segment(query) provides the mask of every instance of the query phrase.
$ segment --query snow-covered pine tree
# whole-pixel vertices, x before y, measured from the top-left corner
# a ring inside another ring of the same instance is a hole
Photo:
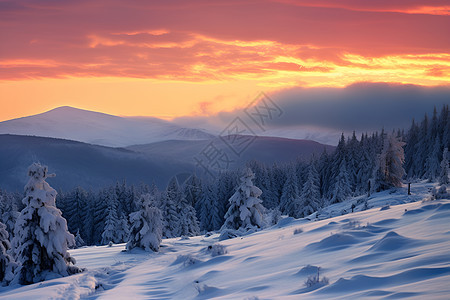
[[[75,236],[75,244],[76,248],[82,247],[87,245],[86,244],[84,240],[82,238],[80,234],[79,230],[78,230]]]
[[[65,209],[63,212],[64,217],[66,218],[69,231],[73,233],[77,232],[78,230],[83,231],[84,229],[84,223],[83,214],[85,214],[86,205],[86,193],[83,188],[77,187],[66,196],[64,201],[65,203]]]
[[[29,284],[41,281],[47,278],[52,278],[70,275],[81,271],[78,267],[74,266],[75,260],[68,252],[68,247],[75,243],[74,236],[68,232],[66,220],[62,216],[61,212],[55,205],[56,192],[45,180],[49,176],[47,167],[43,166],[38,163],[34,163],[28,169],[28,174],[30,178],[25,188],[26,195],[22,203],[27,206],[21,211],[15,226],[13,243],[16,261],[20,266],[15,270],[14,282],[22,284]]]
[[[347,165],[345,157],[341,162],[339,169],[339,172],[335,182],[334,191],[333,196],[330,202],[330,204],[342,202],[343,201],[351,195],[351,188],[347,170],[346,165]]]
[[[196,207],[196,203],[200,200],[202,193],[202,185],[200,179],[194,174],[192,174],[185,182],[183,186],[184,193],[187,201],[192,207]]]
[[[416,169],[417,165],[416,151],[416,147],[418,143],[419,135],[419,128],[416,124],[413,118],[412,124],[409,130],[406,138],[407,142],[404,149],[405,155],[405,169],[407,176],[407,178],[411,178],[415,177],[417,173]]]
[[[2,207],[1,212],[2,212],[1,216],[1,220],[4,224],[5,225],[10,237],[12,237],[14,229],[15,223],[20,213],[18,212],[18,208],[16,202],[16,200],[12,194],[7,193],[3,193],[0,197],[0,204]]]
[[[258,197],[263,193],[258,187],[254,186],[252,181],[254,177],[254,175],[250,168],[246,168],[243,173],[242,177],[240,179],[241,183],[234,194],[229,200],[230,206],[225,216],[225,222],[220,230],[231,229],[246,229],[246,230],[263,227],[263,214],[265,209],[262,205],[262,200]]]
[[[170,181],[163,196],[161,200],[161,207],[163,218],[164,229],[163,230],[163,236],[169,238],[177,237],[181,235],[180,221],[180,217],[177,205],[181,197],[181,193],[176,177],[173,177]]]
[[[425,167],[426,167],[426,171],[425,176],[431,182],[435,182],[439,174],[440,166],[440,162],[439,157],[441,153],[441,144],[438,136],[435,140],[433,147],[429,150],[431,150],[427,157]]]
[[[378,163],[377,174],[375,177],[375,183],[377,190],[384,190],[388,189],[392,187],[401,187],[402,183],[402,177],[406,174],[403,168],[404,158],[404,152],[403,147],[404,143],[400,141],[393,135],[385,136],[384,141],[382,152],[379,156]]]
[[[0,222],[0,283],[8,284],[13,278],[14,268],[17,266],[13,258],[9,253],[11,246],[9,240],[9,235],[4,224]]]
[[[218,230],[222,226],[223,215],[220,215],[220,210],[219,203],[217,197],[217,188],[215,184],[204,184],[204,186],[202,189],[202,196],[198,202],[199,214],[198,212],[199,217],[200,225],[201,230],[209,231]]]
[[[300,199],[300,207],[301,211],[300,216],[304,217],[318,210],[320,206],[320,199],[319,180],[319,176],[314,161],[311,161],[308,172],[308,176],[306,181],[303,187],[302,192]]]
[[[116,207],[111,204],[108,208],[108,213],[105,222],[104,230],[103,230],[101,243],[102,245],[106,245],[110,242],[116,243],[120,242],[117,237],[117,226],[119,222],[117,215],[116,208]]]
[[[131,228],[129,240],[126,246],[127,251],[137,247],[143,248],[147,251],[151,250],[157,252],[159,249],[162,237],[162,228],[163,228],[161,211],[157,208],[151,205],[152,201],[150,194],[143,194],[140,198],[137,204],[139,210],[131,214],[130,213]]]
[[[94,236],[93,238],[94,230],[94,209],[96,201],[95,197],[95,193],[89,190],[86,194],[86,200],[85,205],[84,212],[82,216],[84,221],[83,227],[83,231],[79,233],[83,239],[86,243],[87,245],[91,245],[94,244]]]
[[[195,210],[191,204],[189,204],[182,190],[177,181],[176,177],[173,177],[169,184],[170,190],[168,187],[167,193],[173,200],[176,206],[176,211],[179,218],[179,223],[178,225],[179,231],[177,236],[194,236],[199,234],[200,230]]]
[[[104,230],[105,226],[105,222],[108,212],[108,206],[110,195],[110,190],[106,188],[97,193],[97,196],[93,199],[95,199],[92,209],[93,219],[93,223],[96,226],[93,226],[92,239],[92,244],[100,245],[102,240],[102,234]]]
[[[120,243],[127,242],[129,238],[130,230],[129,222],[128,222],[127,218],[123,213],[120,218],[116,227],[116,234],[117,242]]]
[[[443,156],[442,160],[440,164],[440,172],[439,183],[442,185],[447,185],[450,183],[449,176],[449,169],[448,152],[448,148],[445,148],[443,152]]]
[[[292,165],[287,167],[286,174],[286,180],[283,186],[282,192],[280,200],[280,210],[282,214],[288,215],[294,217],[300,217],[299,196],[298,181],[296,173]]]

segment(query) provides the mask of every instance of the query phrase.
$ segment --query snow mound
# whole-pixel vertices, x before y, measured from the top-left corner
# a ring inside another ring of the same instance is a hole
[[[391,251],[406,247],[411,245],[416,242],[414,239],[408,238],[400,235],[393,231],[390,231],[382,238],[375,243],[369,250],[370,251]]]
[[[352,235],[344,233],[336,233],[318,242],[307,245],[307,248],[314,249],[320,251],[332,251],[341,250],[351,246],[351,245],[356,244],[360,241]]]

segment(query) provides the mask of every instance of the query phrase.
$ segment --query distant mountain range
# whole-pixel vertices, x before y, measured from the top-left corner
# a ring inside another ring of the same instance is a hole
[[[39,114],[31,116],[0,122],[0,134],[32,135],[35,136],[59,138],[112,147],[121,147],[139,144],[145,144],[167,140],[201,140],[210,139],[215,136],[200,129],[183,127],[167,121],[156,118],[148,117],[121,117],[64,106]]]
[[[308,141],[260,137],[256,138],[240,156],[233,155],[218,139],[207,141],[166,141],[143,145],[138,145],[125,148],[114,148],[61,139],[41,137],[13,135],[0,135],[0,188],[12,191],[18,191],[22,190],[27,181],[26,170],[31,163],[37,161],[49,166],[49,171],[58,175],[48,180],[54,188],[66,190],[79,186],[95,190],[125,179],[128,183],[133,184],[145,183],[150,184],[154,182],[161,188],[165,188],[167,182],[172,176],[177,175],[184,177],[194,172],[200,176],[204,175],[204,170],[196,166],[195,157],[201,157],[201,153],[212,142],[229,155],[231,162],[227,169],[235,169],[241,167],[249,160],[255,159],[267,163],[292,161],[298,158],[308,159],[314,154],[319,154],[325,149],[332,151],[334,147]]]

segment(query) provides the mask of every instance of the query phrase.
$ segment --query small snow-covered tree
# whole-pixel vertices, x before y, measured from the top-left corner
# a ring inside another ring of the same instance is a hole
[[[9,240],[9,235],[4,224],[0,222],[0,282],[3,282],[7,284],[12,280],[13,276],[13,272],[16,265],[12,256],[8,253],[11,247]]]
[[[225,222],[222,227],[222,229],[242,229],[263,228],[263,214],[265,209],[262,205],[262,200],[258,198],[263,192],[257,187],[253,185],[252,180],[254,178],[254,174],[250,168],[246,168],[240,180],[241,182],[235,193],[229,200],[230,206],[225,216]]]
[[[439,183],[442,185],[446,185],[450,183],[449,178],[449,169],[448,152],[448,148],[445,148],[443,154],[443,158],[440,164],[440,174]]]
[[[21,212],[18,218],[15,226],[13,243],[16,261],[20,265],[15,272],[14,281],[23,284],[29,284],[41,281],[45,279],[71,275],[82,271],[74,265],[75,261],[66,250],[75,243],[74,236],[68,232],[66,220],[62,216],[61,212],[55,205],[56,191],[45,181],[47,177],[50,177],[46,166],[43,166],[38,163],[34,163],[28,169],[28,174],[30,178],[25,188],[26,195],[22,202],[26,206]]]
[[[384,190],[388,189],[392,187],[401,187],[402,183],[402,177],[406,174],[403,167],[404,159],[404,152],[403,147],[404,143],[398,140],[395,135],[385,136],[383,146],[381,154],[379,155],[377,173],[375,177],[376,181],[375,183],[378,190]]]
[[[80,234],[79,230],[78,230],[75,236],[75,244],[76,248],[82,247],[87,245],[86,244],[84,240],[82,238]]]
[[[163,228],[161,212],[158,208],[151,206],[152,202],[151,195],[149,194],[142,195],[137,204],[139,211],[130,214],[131,230],[129,240],[126,246],[127,250],[130,250],[136,247],[144,248],[147,252],[151,250],[157,252],[159,249],[162,237],[162,226]]]

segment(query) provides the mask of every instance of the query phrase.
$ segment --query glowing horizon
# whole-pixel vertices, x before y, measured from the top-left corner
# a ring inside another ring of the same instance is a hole
[[[443,1],[400,1],[394,4],[388,1],[370,3],[347,0],[338,2],[325,0],[311,2],[302,0],[209,2],[200,0],[191,2],[176,1],[169,5],[161,1],[108,2],[104,0],[55,3],[51,1],[0,1],[0,20],[2,44],[0,51],[0,91],[3,107],[0,111],[0,121],[35,114],[65,105],[117,115],[130,116],[152,116],[167,119],[183,116],[208,115],[245,106],[261,91],[272,93],[294,87],[345,87],[357,82],[379,82],[435,86],[450,85],[450,40],[445,28],[450,28],[450,7]]]

